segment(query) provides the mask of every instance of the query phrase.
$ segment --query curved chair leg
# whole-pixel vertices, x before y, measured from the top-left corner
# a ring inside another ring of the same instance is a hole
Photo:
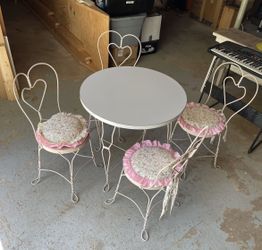
[[[166,127],[167,129],[166,133],[167,131],[167,139],[166,140],[168,144],[171,140],[173,130],[172,129],[172,122],[166,125],[168,126]]]
[[[153,201],[161,191],[162,190],[158,190],[150,199],[149,196],[143,189],[142,189],[147,198],[147,203],[146,212],[144,216],[143,217],[144,221],[142,230],[141,231],[141,239],[144,241],[148,241],[149,239],[149,234],[146,228],[148,220],[148,218],[152,209],[157,203],[152,206]],[[134,203],[139,208],[137,204],[133,201]],[[140,212],[142,215],[141,211]]]
[[[71,200],[73,203],[77,203],[79,200],[79,199],[75,192],[74,191],[74,164],[73,166],[74,160],[75,158],[79,151],[79,150],[76,152],[75,152],[71,160],[72,161],[69,161],[70,178],[71,192]]]
[[[109,170],[111,158],[111,148],[114,143],[114,136],[116,128],[117,127],[113,127],[113,130],[112,130],[110,142],[107,142],[108,146],[105,145],[104,140],[104,132],[105,134],[104,128],[104,124],[102,123],[101,129],[102,127],[101,133],[101,137],[102,151],[101,149],[103,163],[105,175],[105,184],[102,191],[107,192],[110,190],[109,179],[108,174],[109,176]],[[106,160],[105,153],[105,149],[108,153],[108,157]]]
[[[90,139],[89,138],[89,142],[91,154],[92,159],[95,166],[95,167],[99,167],[98,166],[96,162],[95,156],[93,150],[92,143]]]
[[[108,199],[104,202],[106,206],[107,205],[110,205],[114,203],[115,201],[116,196],[117,196],[121,181],[121,180],[124,175],[124,173],[123,168],[122,168],[120,176],[115,190],[114,194],[112,198]]]
[[[218,142],[215,154],[214,159],[214,167],[217,168],[217,161],[219,150],[220,145],[221,141],[221,134],[219,134]]]
[[[173,137],[178,124],[177,120],[170,134],[169,141],[173,141],[172,140]]]
[[[142,133],[142,141],[146,140],[145,139],[146,134],[147,130],[145,128]]]
[[[118,140],[120,143],[124,143],[126,141],[125,137],[121,136],[121,130],[122,129],[118,128]]]
[[[42,146],[41,148],[38,144],[38,174],[37,178],[31,181],[31,184],[34,185],[38,184],[40,182],[41,174],[41,154]]]
[[[98,147],[95,148],[96,151],[100,151],[102,148],[102,142],[101,144],[102,137],[100,128],[100,124],[98,120],[96,119],[95,118],[95,122],[97,133],[99,140],[98,139],[99,143]]]

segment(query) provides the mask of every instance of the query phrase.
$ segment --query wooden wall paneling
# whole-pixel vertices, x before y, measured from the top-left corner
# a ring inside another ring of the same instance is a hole
[[[13,89],[13,81],[14,77],[11,64],[10,63],[6,48],[5,46],[4,39],[1,26],[0,27],[0,59],[1,57],[0,64],[0,76],[1,74],[0,81],[1,79],[0,86],[0,90],[1,88],[0,95],[1,97],[10,100],[15,100]]]
[[[92,58],[92,63],[96,68],[100,69],[101,67],[98,55],[97,46],[97,42],[98,38],[102,32],[109,30],[109,16],[96,7],[89,7],[83,4],[78,3],[74,0],[68,0],[68,7],[69,25],[69,29],[78,39],[82,41],[85,48],[88,51]],[[108,53],[106,49],[109,42],[109,36],[108,36],[101,40],[101,45],[103,61],[108,66]],[[85,10],[88,8],[88,11]]]
[[[0,69],[0,98],[7,99],[7,95],[5,89],[4,80],[1,68]],[[1,24],[0,26],[0,50],[3,46],[4,48],[4,38],[2,34],[1,28]],[[0,52],[0,56],[2,55]],[[0,62],[2,60],[1,58]]]
[[[200,21],[201,11],[203,0],[193,0],[190,12],[193,16],[194,17],[200,18],[199,19]]]
[[[218,29],[228,29],[232,27],[233,27],[234,24],[238,13],[239,8],[232,6],[224,6],[223,11],[221,15],[221,17],[219,22]]]
[[[199,20],[202,21],[204,16],[205,9],[206,3],[208,1],[204,0],[202,2],[202,3],[201,7],[200,12]]]
[[[4,82],[4,78],[3,78],[1,70],[0,71],[0,98],[3,99],[7,99],[7,95],[5,89]]]
[[[0,27],[1,25],[3,35],[6,36],[6,32],[4,20],[1,8],[1,5],[0,8]]]
[[[62,44],[69,50],[86,66],[91,70],[99,70],[101,67],[96,45],[97,39],[101,33],[109,29],[109,16],[104,12],[95,6],[90,7],[79,3],[75,0],[43,0],[39,1],[35,0],[25,0],[33,10],[44,22],[50,29]],[[102,40],[101,46],[102,50],[102,57],[105,65],[108,65],[108,54],[106,49],[109,42],[109,36]]]
[[[217,28],[219,21],[219,20],[221,16],[224,4],[224,0],[217,0],[216,3],[215,11],[214,14],[212,24],[212,28],[215,29]]]

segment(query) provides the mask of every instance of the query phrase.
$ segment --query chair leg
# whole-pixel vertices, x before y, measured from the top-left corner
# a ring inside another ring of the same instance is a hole
[[[218,142],[215,154],[214,159],[214,167],[217,168],[217,161],[219,150],[220,145],[221,141],[221,133],[220,133],[218,138]]]
[[[37,178],[31,181],[31,184],[34,185],[38,184],[40,182],[41,174],[41,154],[42,146],[41,148],[38,144],[38,174]]]
[[[102,137],[100,128],[100,124],[98,120],[96,118],[95,121],[96,127],[98,138],[99,136],[99,144],[97,148],[95,148],[96,151],[100,151],[102,148],[102,142],[101,144]]]
[[[116,196],[117,196],[121,181],[122,177],[124,176],[124,172],[123,168],[122,168],[120,176],[115,190],[114,194],[112,198],[108,199],[104,202],[106,206],[107,205],[110,205],[114,203],[115,201]]]
[[[95,166],[95,167],[99,167],[98,166],[96,162],[95,156],[93,150],[92,143],[90,139],[89,138],[89,142],[91,154],[92,159]]]
[[[151,199],[147,205],[146,212],[144,219],[143,227],[141,233],[141,239],[144,241],[148,241],[149,237],[149,234],[146,228],[148,219],[151,209],[152,201],[154,199]]]
[[[146,134],[147,130],[145,128],[142,133],[142,137],[141,140],[144,141],[145,139]]]
[[[121,130],[122,129],[118,128],[118,140],[120,143],[124,143],[126,141],[125,137],[121,136]]]
[[[79,198],[74,191],[74,167],[73,163],[74,165],[74,160],[79,151],[79,150],[76,152],[75,152],[71,160],[72,161],[69,161],[70,178],[71,192],[71,200],[73,203],[77,203],[79,200]]]
[[[172,134],[172,122],[170,123],[166,126],[167,132],[166,130],[167,134],[167,138],[166,141],[168,144],[171,140]]]
[[[169,142],[170,140],[171,142],[174,135],[175,131],[177,127],[178,122],[176,120],[176,122],[170,134]]]
[[[148,218],[153,207],[158,204],[159,203],[157,203],[152,206],[152,204],[154,200],[162,190],[161,189],[159,190],[150,198],[148,194],[142,189],[147,198],[147,203],[146,212],[144,216],[143,217],[144,221],[143,226],[141,233],[141,239],[144,241],[148,241],[149,237],[149,234],[146,228],[148,220]],[[136,205],[139,208],[137,204],[133,201]],[[141,211],[140,212],[142,215]]]

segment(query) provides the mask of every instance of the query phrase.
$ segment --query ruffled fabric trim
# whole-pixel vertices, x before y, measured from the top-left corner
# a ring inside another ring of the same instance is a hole
[[[89,133],[87,127],[87,121],[80,115],[73,115],[75,114],[61,112],[54,115],[48,120],[46,122],[40,123],[39,122],[37,130],[34,136],[39,144],[44,146],[48,148],[60,149],[67,148],[76,148],[83,144],[89,137]],[[71,126],[73,131],[68,138],[67,135],[63,140],[63,133],[69,133]],[[79,121],[79,125],[76,123],[78,122],[70,123],[75,120],[74,119]],[[61,129],[57,130],[56,125],[61,126]],[[47,131],[50,138],[45,135],[45,131]],[[54,137],[54,141],[49,139]],[[53,133],[53,137],[49,135]],[[54,131],[52,127],[52,126],[54,126]],[[58,137],[56,133],[59,133]],[[75,127],[78,126],[79,128]],[[57,141],[55,140],[60,139]],[[76,130],[79,129],[79,131]]]
[[[206,136],[205,137],[209,138],[221,133],[225,128],[226,127],[225,122],[226,124],[226,118],[223,113],[218,113],[218,111],[216,109],[208,107],[207,105],[198,103],[191,102],[187,104],[185,109],[200,108],[208,110],[208,112],[212,112],[217,116],[218,120],[218,121],[215,126],[211,127],[208,127]],[[201,131],[204,127],[200,127],[194,126],[188,123],[183,117],[183,112],[182,115],[179,116],[178,121],[179,125],[186,131],[195,136],[198,136]]]
[[[49,141],[38,131],[36,131],[35,135],[36,141],[37,139],[38,144],[42,145],[48,148],[60,149],[65,148],[76,148],[83,144],[89,137],[89,133],[87,133],[85,137],[81,139],[76,142],[72,143],[62,142],[64,143],[53,143]]]
[[[181,172],[183,167],[179,164],[177,165],[175,170],[174,171],[172,176],[160,179],[155,180],[149,179],[150,178],[140,176],[135,170],[132,165],[132,158],[135,153],[140,149],[146,147],[158,147],[167,150],[171,155],[174,159],[174,160],[179,159],[180,155],[179,153],[173,150],[170,144],[162,144],[158,141],[154,141],[146,140],[142,142],[134,144],[134,145],[125,152],[125,154],[123,158],[123,168],[126,175],[135,182],[140,184],[141,187],[149,188],[158,187],[164,187],[168,186],[171,182],[172,181],[172,177],[177,175]],[[164,167],[166,166],[161,166]]]

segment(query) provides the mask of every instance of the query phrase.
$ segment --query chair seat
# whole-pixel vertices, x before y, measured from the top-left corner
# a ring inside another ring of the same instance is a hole
[[[162,144],[158,141],[151,141],[147,140],[140,143],[137,143],[127,150],[124,156],[123,161],[123,166],[124,172],[126,176],[131,182],[140,187],[145,188],[151,189],[155,189],[167,186],[171,181],[173,176],[176,175],[182,171],[182,166],[178,165],[175,170],[168,168],[163,171],[159,175],[159,171],[170,164],[180,157],[180,154],[176,152],[172,149],[170,144]]]
[[[83,144],[86,140],[88,138],[89,134],[87,127],[87,122],[82,116],[69,113],[59,112],[61,113],[54,114],[51,118],[44,122],[38,124],[38,127],[36,133],[36,139],[39,144],[47,148],[54,149],[60,149],[77,148]]]
[[[191,102],[186,105],[186,107],[183,112],[178,119],[178,122],[182,129],[183,129],[187,132],[192,135],[197,136],[203,128],[208,127],[206,137],[212,137],[216,135],[221,133],[225,128],[226,116],[225,118],[224,114],[212,108],[211,108],[204,104],[197,103]]]

